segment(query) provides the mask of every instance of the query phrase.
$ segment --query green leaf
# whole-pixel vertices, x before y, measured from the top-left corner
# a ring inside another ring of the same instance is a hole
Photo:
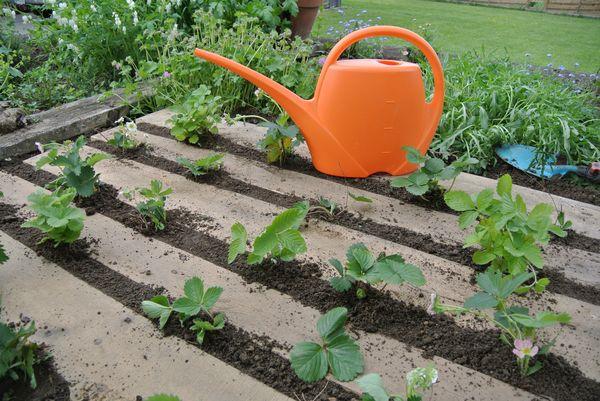
[[[325,377],[328,371],[328,364],[327,355],[324,349],[318,344],[311,342],[300,342],[294,346],[290,354],[290,359],[292,368],[299,378],[308,383],[317,381]]]
[[[348,192],[348,195],[354,200],[358,202],[368,203],[372,203],[373,202],[372,199],[369,198],[365,196],[360,195],[356,195],[352,193]]]
[[[338,259],[332,258],[333,259],[329,259],[329,263],[333,265],[337,271],[341,276],[344,276],[344,268],[342,264]]]
[[[320,335],[326,343],[332,334],[337,334],[344,325],[346,321],[347,317],[347,309],[344,307],[337,307],[332,309],[320,317],[317,323],[317,330]]]
[[[475,309],[479,309],[477,310],[493,308],[498,304],[498,300],[493,296],[485,292],[479,292],[467,299],[464,304],[464,308]]]
[[[270,253],[277,244],[278,241],[276,232],[267,229],[267,230],[260,235],[254,240],[252,254],[259,257],[263,258]]]
[[[541,361],[536,361],[536,362],[534,365],[534,366],[529,367],[525,375],[528,376],[532,375],[533,374],[541,369],[543,365]]]
[[[406,177],[396,177],[390,181],[390,185],[393,187],[403,188],[408,186],[413,185],[413,182],[411,181]]]
[[[439,173],[444,169],[445,165],[444,161],[440,159],[436,158],[431,158],[427,160],[426,160],[423,167],[424,169],[428,170],[428,172],[435,174]]]
[[[0,243],[0,264],[6,263],[5,262],[9,260],[8,256],[7,256],[3,246]]]
[[[506,298],[512,294],[518,288],[524,283],[535,276],[533,273],[523,272],[510,279],[506,278],[503,278],[503,284],[498,296],[502,298]]]
[[[202,279],[198,277],[193,277],[185,281],[184,288],[184,293],[186,297],[198,304],[202,303],[204,295],[204,284]]]
[[[410,162],[414,164],[417,164],[424,163],[427,159],[419,150],[413,147],[409,146],[405,146],[401,148],[403,149],[402,150],[406,151],[406,159]]]
[[[459,226],[461,229],[465,229],[473,224],[477,219],[479,215],[478,211],[471,210],[463,212],[460,216],[459,216],[458,222],[459,220]]]
[[[92,167],[99,162],[103,160],[109,159],[112,157],[108,154],[102,153],[95,153],[91,155],[86,159],[86,164],[91,167]]]
[[[421,270],[417,266],[397,261],[387,257],[384,261],[378,262],[376,266],[380,279],[385,282],[391,284],[401,284],[405,281],[417,287],[423,286],[426,282],[425,278]]]
[[[154,297],[149,300],[142,302],[142,309],[147,316],[152,319],[159,318],[159,326],[162,330],[169,318],[172,310],[167,297],[163,295],[159,295]]]
[[[277,234],[290,229],[298,229],[302,223],[305,217],[305,214],[303,210],[299,208],[291,208],[276,216],[270,225],[266,230]]]
[[[363,245],[362,247],[356,247],[352,249],[352,255],[354,259],[360,265],[361,271],[366,272],[372,267],[376,260],[375,256]]]
[[[356,383],[363,392],[366,393],[372,397],[374,401],[389,401],[390,396],[387,392],[384,387],[383,381],[379,375],[375,373],[371,373],[363,376],[356,380]]]
[[[180,401],[182,400],[178,397],[173,395],[161,394],[157,394],[149,397],[144,401]]]
[[[193,300],[189,298],[183,297],[174,301],[172,306],[173,310],[184,315],[185,317],[189,317],[197,315],[202,309],[200,303]]]
[[[341,381],[349,381],[354,379],[358,374],[362,373],[364,366],[363,358],[360,352],[360,349],[356,343],[348,336],[344,334],[336,337],[327,345],[327,359],[331,368],[332,373],[335,378]]]
[[[280,233],[276,235],[280,243],[286,248],[291,251],[295,254],[299,254],[307,251],[307,246],[305,241],[299,231],[294,229],[291,229]]]
[[[496,255],[491,252],[487,251],[486,251],[481,250],[477,251],[473,254],[472,259],[474,263],[480,265],[484,265],[489,263],[496,258]]]
[[[414,184],[407,187],[406,188],[407,191],[411,194],[416,196],[420,196],[428,192],[430,186],[426,185],[414,185]]]
[[[531,263],[536,267],[541,269],[544,265],[544,261],[542,256],[541,249],[534,244],[527,244],[521,248],[524,253],[524,255],[530,263]]]
[[[351,278],[347,276],[342,276],[344,277],[333,277],[329,280],[330,284],[336,291],[341,292],[345,292],[349,290],[352,286],[353,282]]]
[[[476,202],[477,208],[480,210],[484,210],[488,208],[491,204],[493,200],[494,196],[494,194],[493,190],[489,189],[484,189],[477,195]]]
[[[229,246],[228,255],[228,265],[234,262],[237,256],[246,252],[247,233],[245,227],[241,223],[237,222],[232,225],[231,230],[231,242]]]
[[[444,199],[447,205],[452,209],[456,211],[462,212],[476,209],[472,199],[466,192],[460,191],[450,191],[444,194]]]
[[[211,287],[206,290],[206,291],[202,300],[202,304],[204,309],[208,311],[212,308],[217,301],[221,295],[223,291],[223,288],[219,287]]]
[[[497,184],[496,190],[498,194],[498,195],[502,196],[503,195],[510,197],[511,197],[512,189],[512,180],[510,175],[509,174],[505,174],[498,179]]]

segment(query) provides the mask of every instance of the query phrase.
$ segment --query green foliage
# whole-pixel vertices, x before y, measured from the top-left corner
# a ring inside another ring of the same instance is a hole
[[[165,206],[168,196],[173,192],[171,188],[163,189],[163,183],[158,180],[151,180],[150,187],[146,188],[136,188],[137,192],[147,200],[137,203],[136,208],[143,217],[151,221],[156,231],[164,230],[167,219],[167,214],[165,208]],[[124,196],[132,200],[132,192],[124,192]]]
[[[204,283],[202,279],[198,277],[194,277],[185,281],[184,288],[184,296],[177,299],[171,304],[166,296],[162,295],[156,296],[151,299],[142,302],[142,309],[147,316],[152,319],[159,319],[159,326],[162,330],[173,312],[178,313],[180,322],[183,324],[190,319],[196,317],[189,329],[195,332],[198,343],[202,344],[204,340],[206,332],[211,331],[219,330],[224,327],[225,317],[221,312],[213,316],[210,311],[221,295],[224,290],[220,287],[210,287],[205,289]],[[200,314],[206,314],[210,319],[206,320]]]
[[[489,265],[494,269],[514,275],[528,270],[529,265],[541,269],[544,264],[539,244],[547,244],[550,238],[549,232],[562,237],[567,234],[559,226],[552,223],[551,215],[554,210],[552,206],[542,203],[535,206],[532,210],[528,212],[524,201],[520,195],[513,197],[512,192],[512,181],[510,175],[504,175],[498,179],[496,191],[499,198],[494,198],[494,192],[490,189],[485,189],[473,197],[462,191],[448,191],[444,197],[447,205],[452,209],[462,213],[459,217],[459,225],[464,230],[476,222],[475,231],[465,239],[465,247],[476,246],[481,247],[473,255],[473,262],[480,265]]]
[[[383,252],[376,257],[364,244],[360,243],[351,246],[346,253],[347,261],[344,266],[338,259],[330,259],[329,261],[336,269],[340,276],[331,278],[330,283],[333,288],[340,292],[348,291],[358,281],[370,284],[375,284],[383,282],[389,284],[399,285],[407,282],[415,286],[423,286],[426,281],[420,269],[416,266],[406,263],[401,255],[397,254],[391,255],[387,255]],[[364,291],[359,288],[356,295],[360,298],[364,297]]]
[[[85,197],[91,196],[96,190],[99,176],[94,169],[95,164],[111,157],[103,153],[94,153],[84,159],[80,156],[81,149],[86,145],[86,140],[84,136],[79,136],[75,142],[68,140],[61,144],[54,142],[44,145],[40,145],[44,151],[49,151],[36,162],[36,168],[40,169],[47,164],[57,167],[61,170],[61,174],[56,180],[49,184],[49,188],[64,188],[69,187],[75,189],[78,196]]]
[[[113,132],[113,137],[107,140],[108,144],[123,150],[135,149],[141,144],[133,138],[133,134],[137,131],[137,125],[132,121],[123,124],[123,117],[121,119],[117,121],[119,125],[118,129]]]
[[[188,169],[191,174],[195,176],[199,176],[207,174],[211,172],[218,171],[221,167],[223,162],[224,154],[219,153],[215,153],[206,157],[193,161],[186,158],[181,157],[177,158],[177,162]]]
[[[294,17],[298,12],[298,8],[296,0],[225,0],[221,1],[205,0],[200,0],[196,2],[202,7],[213,14],[217,18],[224,20],[228,26],[232,26],[242,15],[246,15],[258,18],[264,26],[264,30],[271,31],[280,28],[290,26],[289,18],[283,17],[286,13]]]
[[[31,387],[36,389],[37,385],[34,369],[34,365],[39,362],[35,352],[39,349],[37,345],[29,341],[29,337],[36,333],[35,323],[33,321],[28,325],[23,326],[16,330],[0,321],[0,382],[8,378],[16,381],[22,378],[28,380]]]
[[[178,397],[173,395],[161,394],[157,394],[151,396],[146,399],[146,401],[183,401]]]
[[[3,246],[0,243],[0,265],[5,263],[9,259]],[[0,198],[4,196],[2,192],[0,190]]]
[[[209,133],[216,134],[218,131],[217,125],[220,121],[221,117],[221,111],[220,96],[211,96],[211,90],[205,85],[200,85],[200,87],[192,92],[182,105],[172,107],[176,114],[168,121],[172,124],[171,133],[178,141],[187,141],[193,144],[197,144],[203,134]]]
[[[356,383],[363,392],[362,401],[388,401],[392,398],[392,401],[421,401],[424,392],[433,386],[438,380],[438,373],[434,366],[424,368],[420,367],[412,370],[406,376],[406,393],[405,398],[399,394],[392,395],[386,390],[382,379],[378,374],[374,373],[365,375],[356,380]]]
[[[371,203],[373,202],[372,199],[366,196],[353,194],[353,193],[348,192],[348,195],[354,200],[358,202],[365,203]]]
[[[290,354],[291,366],[300,379],[306,382],[313,382],[324,378],[330,371],[337,380],[344,381],[352,380],[363,371],[363,359],[358,346],[350,336],[344,331],[344,325],[347,319],[347,309],[343,307],[336,307],[320,317],[317,323],[317,330],[321,338],[321,343],[309,342],[301,342],[295,345]]]
[[[83,228],[85,215],[84,211],[76,207],[72,206],[72,202],[76,195],[75,188],[69,188],[64,190],[59,189],[49,194],[41,191],[36,192],[28,196],[29,206],[37,215],[23,224],[22,227],[29,227],[36,228],[43,232],[46,236],[39,242],[41,243],[51,239],[54,243],[55,247],[63,243],[71,243],[78,239]]]
[[[291,261],[299,254],[307,251],[306,243],[299,230],[300,225],[303,223],[309,209],[308,201],[297,203],[291,208],[283,212],[274,218],[270,225],[265,228],[259,236],[255,238],[252,247],[252,251],[248,254],[247,261],[249,265],[260,264],[266,257],[274,260]],[[231,241],[228,254],[228,263],[232,263],[237,257],[237,256],[246,252],[247,231],[241,223],[235,223],[231,228]]]
[[[454,181],[459,174],[467,167],[476,165],[480,162],[475,158],[462,157],[451,163],[450,165],[446,165],[442,159],[424,156],[416,149],[409,146],[402,147],[407,152],[407,161],[421,166],[418,170],[407,177],[399,177],[391,180],[391,186],[394,187],[406,188],[408,192],[414,195],[419,196],[432,192],[444,192],[439,184],[439,180],[450,180]]]
[[[288,124],[289,116],[283,112],[278,118],[276,122],[272,122],[268,121],[260,123],[259,125],[268,128],[264,138],[258,142],[259,148],[267,151],[267,161],[270,163],[276,163],[283,164],[286,158],[293,154],[293,149],[305,141],[304,140],[297,126],[293,124]]]

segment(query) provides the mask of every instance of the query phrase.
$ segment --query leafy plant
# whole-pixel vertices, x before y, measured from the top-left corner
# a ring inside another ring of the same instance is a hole
[[[143,217],[150,220],[153,224],[156,231],[164,230],[167,219],[167,214],[165,208],[165,206],[168,196],[173,192],[171,188],[163,189],[163,183],[158,180],[151,180],[150,187],[146,188],[136,188],[136,191],[147,200],[137,203],[136,208]],[[124,191],[123,194],[127,199],[132,199],[133,195],[131,191]]]
[[[382,378],[378,374],[374,373],[365,375],[356,380],[357,384],[363,392],[361,400],[364,401],[396,401],[421,401],[423,398],[423,393],[434,385],[438,380],[438,373],[434,366],[424,368],[420,367],[412,370],[406,376],[406,384],[405,397],[399,394],[391,394],[385,389]]]
[[[111,157],[103,153],[94,153],[84,159],[81,158],[80,153],[81,149],[86,145],[86,140],[84,136],[79,136],[75,142],[68,140],[61,144],[54,142],[43,145],[37,144],[40,151],[49,151],[40,158],[36,163],[36,168],[40,169],[47,164],[58,167],[61,171],[61,175],[47,186],[52,189],[70,187],[75,189],[78,196],[85,197],[91,196],[96,190],[99,176],[94,169],[95,164]]]
[[[244,14],[258,18],[264,26],[264,30],[271,31],[277,28],[289,27],[290,23],[289,18],[284,17],[285,13],[294,17],[298,12],[297,0],[226,0],[222,1],[200,0],[197,3],[212,13],[217,18],[224,20],[229,25],[233,25],[240,16]]]
[[[477,281],[480,291],[466,300],[463,306],[456,306],[444,305],[434,293],[432,297],[432,304],[429,309],[431,313],[441,313],[446,312],[459,315],[465,313],[469,313],[487,320],[496,326],[501,332],[501,340],[510,346],[515,345],[515,353],[522,375],[530,375],[542,367],[541,361],[537,361],[534,366],[529,367],[531,359],[537,354],[542,355],[548,353],[553,341],[539,348],[532,345],[538,341],[537,330],[546,327],[558,324],[568,324],[572,318],[566,313],[558,313],[546,311],[538,312],[535,316],[531,316],[528,308],[520,306],[507,304],[508,298],[522,287],[525,282],[533,278],[534,274],[523,272],[514,276],[504,275],[500,272],[489,269],[485,272],[477,275]],[[491,308],[494,312],[493,316],[483,311]],[[526,350],[521,349],[523,344],[529,345]]]
[[[462,191],[450,191],[445,194],[444,198],[447,205],[452,209],[462,213],[459,217],[459,225],[464,230],[476,222],[475,231],[465,239],[465,247],[477,246],[481,247],[473,255],[473,262],[480,265],[489,265],[494,269],[514,275],[528,270],[531,265],[540,269],[544,266],[541,250],[538,244],[547,244],[549,240],[549,232],[562,237],[566,235],[565,231],[558,226],[552,223],[551,215],[554,210],[552,206],[544,203],[538,204],[529,212],[520,194],[513,198],[511,177],[507,174],[499,178],[496,189],[499,199],[494,198],[494,192],[490,189],[485,189],[473,197]],[[543,281],[536,289],[541,292],[545,286]]]
[[[330,216],[334,216],[339,209],[339,206],[335,202],[321,196],[317,201],[317,205],[310,206],[308,213],[308,215],[315,213],[323,212]]]
[[[9,378],[17,382],[21,376],[28,380],[31,387],[36,389],[37,385],[34,369],[34,365],[39,362],[36,353],[39,347],[34,343],[30,342],[29,339],[36,331],[35,323],[32,321],[29,325],[23,326],[16,331],[6,324],[0,321],[0,381],[5,378]]]
[[[138,147],[141,144],[133,138],[133,134],[137,131],[137,125],[132,121],[125,123],[123,117],[116,121],[119,125],[118,129],[113,133],[113,137],[106,142],[115,147],[125,150],[134,149]]]
[[[286,114],[281,114],[275,123],[269,121],[260,123],[259,125],[268,128],[264,138],[258,142],[259,148],[267,151],[267,161],[270,163],[276,163],[283,164],[286,158],[293,154],[293,148],[304,142],[304,140],[297,126],[293,124],[288,124],[289,116]]]
[[[306,382],[313,382],[324,378],[330,371],[337,380],[344,381],[350,381],[363,371],[364,362],[359,347],[351,337],[344,331],[344,325],[347,319],[347,309],[343,307],[336,307],[320,317],[317,323],[317,330],[321,338],[321,343],[309,342],[300,342],[294,346],[290,354],[291,366],[299,378]]]
[[[177,312],[182,325],[188,320],[197,316],[203,313],[209,316],[209,320],[205,320],[200,317],[193,319],[193,323],[189,330],[195,331],[198,343],[202,344],[204,340],[206,332],[218,330],[224,328],[225,318],[224,314],[220,313],[213,316],[211,310],[222,294],[223,288],[219,287],[210,287],[205,289],[204,283],[202,279],[198,277],[194,277],[185,281],[184,288],[184,296],[177,299],[171,304],[166,296],[162,295],[156,296],[151,299],[142,302],[142,309],[146,315],[152,319],[159,319],[159,326],[162,330],[173,312]]]
[[[217,134],[218,130],[217,125],[221,119],[220,97],[211,95],[211,90],[205,85],[200,85],[200,87],[192,92],[182,105],[174,106],[173,109],[176,113],[168,122],[172,123],[171,133],[177,140],[182,141],[186,140],[190,143],[195,144],[200,140],[201,136],[207,133]]]
[[[215,153],[203,158],[199,159],[195,161],[192,161],[186,158],[181,157],[177,158],[177,162],[188,169],[192,175],[199,176],[207,174],[211,172],[217,171],[220,169],[223,162],[224,154],[219,153]]]
[[[433,192],[445,192],[439,184],[439,180],[453,180],[452,185],[458,175],[467,167],[476,165],[480,162],[476,159],[464,156],[448,165],[441,159],[422,155],[417,149],[409,146],[402,147],[406,152],[408,161],[421,166],[419,169],[407,177],[398,177],[391,180],[391,186],[394,187],[406,188],[409,193],[418,196]]]
[[[406,263],[401,255],[397,254],[391,255],[387,255],[382,252],[377,258],[363,243],[358,243],[351,246],[346,253],[347,261],[344,266],[338,259],[330,259],[329,261],[335,268],[340,276],[331,278],[330,283],[333,288],[340,292],[348,291],[357,281],[370,284],[376,284],[381,282],[399,285],[406,282],[416,286],[421,286],[425,284],[425,279],[420,269],[416,266]],[[362,288],[357,288],[356,292],[357,298],[363,298],[367,295]]]
[[[249,265],[259,264],[266,258],[270,258],[274,260],[290,261],[294,259],[297,254],[303,253],[307,251],[306,243],[299,230],[300,225],[303,223],[309,209],[308,201],[304,201],[296,204],[291,208],[283,212],[274,218],[271,224],[265,228],[259,236],[255,238],[252,247],[252,251],[248,254],[247,261]],[[231,227],[231,241],[228,253],[228,263],[233,263],[237,256],[246,252],[247,232],[243,225],[238,222]]]
[[[25,222],[21,227],[29,227],[36,228],[47,235],[39,242],[41,243],[51,239],[54,243],[55,247],[63,243],[71,243],[78,239],[83,228],[85,215],[84,211],[76,207],[72,206],[72,202],[76,195],[76,191],[73,187],[66,189],[58,189],[49,194],[41,191],[36,192],[28,196],[29,206],[36,214],[36,217]]]

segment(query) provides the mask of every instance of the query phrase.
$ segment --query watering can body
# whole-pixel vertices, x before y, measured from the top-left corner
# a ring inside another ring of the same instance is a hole
[[[444,85],[442,68],[436,53],[427,42],[415,33],[401,28],[389,26],[375,26],[355,31],[344,38],[334,47],[325,61],[313,98],[309,100],[303,99],[276,82],[236,62],[207,51],[196,49],[197,56],[227,68],[258,86],[266,92],[285,109],[300,129],[309,148],[315,168],[326,174],[344,177],[364,177],[381,172],[397,175],[406,174],[419,167],[407,161],[402,146],[412,146],[425,153],[429,146],[442,113]],[[409,41],[417,45],[431,65],[434,79],[434,94],[431,102],[426,102],[424,85],[420,67],[416,64],[401,61],[372,59],[337,60],[345,49],[360,40],[371,36],[395,36]]]

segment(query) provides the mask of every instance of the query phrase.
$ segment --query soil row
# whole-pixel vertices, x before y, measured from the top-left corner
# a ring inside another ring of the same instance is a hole
[[[430,235],[415,232],[402,227],[379,223],[367,218],[360,218],[346,210],[333,216],[323,213],[311,215],[318,219],[416,249],[473,268],[473,277],[482,267],[472,263],[470,250],[457,245],[453,245],[437,241]],[[145,146],[123,152],[118,150],[102,141],[91,141],[90,146],[113,155],[183,176],[190,180],[241,194],[286,208],[290,207],[295,203],[304,199],[297,196],[275,192],[240,180],[233,177],[225,171],[221,171],[217,174],[195,177],[177,162],[152,154]],[[546,268],[542,274],[549,278],[552,283],[548,287],[550,291],[600,306],[600,288],[590,285],[586,285],[567,278],[563,273],[552,269]],[[311,205],[318,205],[317,199],[310,199]]]
[[[427,358],[435,355],[476,370],[518,387],[537,394],[550,396],[557,400],[583,399],[591,401],[600,390],[600,384],[583,376],[579,369],[571,365],[562,357],[552,354],[543,358],[545,367],[542,374],[527,378],[521,378],[514,364],[514,358],[509,349],[499,341],[497,332],[492,330],[478,331],[458,326],[451,318],[444,316],[430,317],[423,308],[410,305],[391,297],[388,293],[366,288],[368,295],[366,299],[358,300],[351,294],[340,294],[332,291],[327,281],[321,278],[322,273],[318,265],[310,263],[290,262],[284,266],[267,263],[250,269],[240,264],[226,265],[227,244],[203,232],[189,228],[190,222],[198,217],[184,210],[170,211],[169,222],[165,231],[157,233],[149,232],[141,224],[132,207],[118,200],[115,188],[103,185],[101,191],[81,205],[90,213],[99,212],[137,231],[150,235],[172,246],[195,255],[238,274],[249,282],[256,282],[289,295],[303,304],[324,312],[335,306],[345,305],[350,311],[350,321],[355,328],[370,332],[376,332],[424,350]],[[21,164],[13,173],[41,185],[51,180],[52,175]]]
[[[263,336],[257,336],[229,323],[216,335],[207,336],[201,347],[195,340],[196,334],[179,324],[175,319],[171,319],[165,328],[165,334],[179,337],[200,348],[204,351],[292,398],[298,393],[316,400],[326,400],[332,396],[341,401],[356,399],[356,395],[334,382],[329,382],[324,392],[325,381],[308,384],[300,380],[292,370],[287,359],[272,350],[286,348]],[[38,230],[20,227],[24,221],[18,214],[18,209],[11,205],[0,202],[0,215],[5,216],[0,222],[0,229],[15,239],[33,250],[39,255],[51,261],[81,280],[143,316],[141,302],[164,292],[164,288],[155,288],[136,282],[94,259],[89,252],[89,244],[84,238],[66,247],[54,248],[50,243],[38,244],[42,236]],[[120,215],[121,219],[140,224],[136,210],[124,204],[117,207],[123,210]],[[100,193],[115,192],[110,188],[104,188]],[[101,196],[103,200],[111,197]],[[87,209],[89,214],[95,212]]]

